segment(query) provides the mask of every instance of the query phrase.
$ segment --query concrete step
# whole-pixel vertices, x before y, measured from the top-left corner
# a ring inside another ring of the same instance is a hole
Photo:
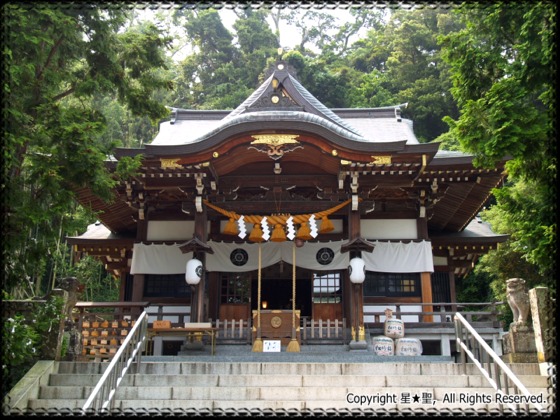
[[[117,394],[114,407],[121,410],[162,409],[241,409],[262,409],[266,408],[277,409],[345,409],[384,408],[388,409],[423,408],[453,409],[461,407],[482,410],[500,407],[495,400],[495,392],[490,388],[479,389],[456,387],[441,388],[435,387],[408,387],[404,390],[381,386],[365,387],[320,387],[233,387],[227,388],[201,387],[121,387]],[[68,393],[67,398],[55,399],[30,399],[29,408],[34,410],[43,409],[77,409],[83,406],[85,399]],[[549,397],[545,388],[528,388],[533,395],[542,395],[545,400]],[[414,396],[420,397],[415,401]]]
[[[496,394],[473,364],[467,364],[465,375],[461,365],[453,363],[430,363],[426,362],[342,363],[225,362],[150,361],[132,365],[117,392],[113,407],[121,413],[166,412],[183,414],[191,410],[193,414],[227,412],[237,413],[254,411],[259,415],[267,410],[298,413],[328,410],[371,413],[385,410],[411,412],[430,410],[434,413],[457,410],[470,410],[476,414],[499,410]],[[48,382],[41,385],[36,396],[28,400],[27,407],[34,412],[49,412],[79,411],[106,369],[108,363],[82,362],[58,362],[56,371],[49,375]],[[549,404],[548,377],[540,376],[538,365],[518,363],[508,365],[533,395],[542,396],[545,406],[553,407],[555,402]]]
[[[138,370],[135,363],[131,365],[129,372],[132,373],[184,375],[201,374],[275,374],[279,372],[283,374],[327,374],[336,375],[375,374],[380,375],[389,374],[432,375],[436,374],[451,375],[459,375],[463,374],[462,365],[455,363],[418,363],[414,362],[398,363],[387,362],[379,363],[291,363],[266,362],[184,362],[142,362]],[[102,374],[107,367],[108,363],[96,362],[58,362],[58,373],[77,374]],[[506,365],[517,375],[540,375],[538,364],[526,363],[512,363]],[[473,364],[469,362],[466,366],[466,374],[473,375],[479,375],[479,369]]]
[[[153,387],[176,387],[180,386],[199,387],[203,386],[226,387],[245,387],[250,386],[271,387],[298,387],[321,386],[325,384],[336,384],[340,386],[366,386],[372,384],[388,387],[432,386],[439,387],[485,388],[490,386],[481,375],[454,375],[450,381],[450,375],[353,375],[349,374],[343,375],[304,375],[294,374],[254,375],[200,374],[180,374],[176,375],[164,374],[131,374],[124,377],[120,386]],[[40,388],[43,389],[59,387],[77,388],[91,387],[99,381],[102,375],[87,374],[83,375],[69,374],[51,374],[49,384]],[[547,378],[539,375],[523,375],[520,379],[526,387],[541,388],[546,388],[548,384]]]

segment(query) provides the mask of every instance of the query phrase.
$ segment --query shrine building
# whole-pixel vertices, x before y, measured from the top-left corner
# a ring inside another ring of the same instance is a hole
[[[505,159],[492,169],[475,168],[472,155],[441,150],[438,143],[419,143],[414,133],[412,121],[400,115],[406,104],[378,108],[328,109],[307,90],[287,63],[280,61],[269,71],[265,81],[235,110],[209,110],[171,109],[170,119],[162,123],[156,137],[142,148],[118,148],[107,164],[112,169],[121,158],[142,155],[140,172],[115,188],[115,200],[107,204],[85,187],[76,191],[80,204],[99,212],[99,220],[80,236],[66,238],[77,255],[86,254],[102,259],[107,270],[120,280],[120,301],[145,301],[166,311],[166,306],[186,311],[183,321],[255,320],[254,312],[290,313],[296,309],[300,318],[344,323],[345,328],[359,329],[375,319],[372,313],[406,302],[408,309],[429,313],[420,320],[432,323],[441,304],[457,304],[455,282],[471,270],[478,258],[508,238],[495,233],[476,216],[490,199],[492,190],[503,183]],[[190,287],[185,278],[190,260],[198,261],[198,285]],[[365,273],[354,288],[350,266]]]

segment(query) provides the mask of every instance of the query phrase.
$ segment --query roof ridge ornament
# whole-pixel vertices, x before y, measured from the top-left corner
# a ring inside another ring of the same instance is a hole
[[[264,77],[266,79],[276,72],[288,73],[292,76],[297,79],[298,77],[296,68],[283,59],[278,59],[273,65],[266,70]]]

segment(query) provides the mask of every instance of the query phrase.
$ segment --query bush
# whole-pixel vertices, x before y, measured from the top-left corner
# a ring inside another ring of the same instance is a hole
[[[32,312],[24,315],[19,314],[4,320],[2,328],[2,372],[3,376],[2,387],[2,393],[3,399],[8,393],[36,362],[44,358],[43,352],[51,334],[58,336],[58,330],[63,313],[62,314],[64,300],[58,296],[51,296],[45,304],[34,304]]]

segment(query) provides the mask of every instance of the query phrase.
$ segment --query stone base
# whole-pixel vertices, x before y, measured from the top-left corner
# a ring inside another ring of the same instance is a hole
[[[502,360],[506,363],[537,363],[538,361],[536,353],[509,353],[501,356]]]
[[[360,341],[352,340],[349,344],[349,350],[352,351],[367,351],[367,346],[368,348],[367,342],[364,340]]]
[[[510,326],[510,331],[503,335],[503,354],[502,359],[507,363],[538,363],[535,335],[531,327],[524,326],[520,326],[513,323]]]
[[[503,335],[503,354],[514,353],[537,353],[535,335],[532,329],[523,329],[511,328],[509,332]]]

